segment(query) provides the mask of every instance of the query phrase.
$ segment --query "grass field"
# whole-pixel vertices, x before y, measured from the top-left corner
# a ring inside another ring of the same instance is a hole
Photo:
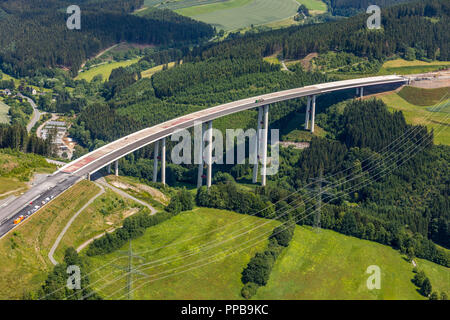
[[[429,89],[420,88],[416,87],[406,86],[399,92],[399,96],[410,103],[415,105],[422,106],[430,106],[439,103],[446,95],[449,100],[450,98],[450,88],[448,87]]]
[[[346,236],[327,230],[321,230],[319,234],[308,227],[297,227],[290,245],[280,256],[276,262],[267,285],[258,289],[255,299],[414,299],[426,299],[416,291],[416,287],[411,281],[414,275],[412,264],[406,261],[399,252],[389,247],[377,243]],[[430,262],[418,259],[418,267],[423,269],[431,281],[433,288],[450,292],[449,269]],[[368,266],[377,265],[381,270],[381,290],[368,290],[366,284],[369,275],[365,273]]]
[[[182,213],[175,217],[156,226],[149,228],[142,237],[132,241],[132,249],[145,259],[145,263],[152,262],[174,255],[183,253],[187,250],[192,250],[198,254],[173,261],[146,270],[139,268],[151,277],[145,280],[154,280],[156,276],[161,279],[148,283],[143,279],[135,276],[134,289],[142,285],[142,289],[137,289],[134,295],[134,299],[239,299],[242,286],[240,278],[243,269],[255,252],[263,249],[266,245],[268,236],[277,223],[228,211],[204,208],[200,208],[193,211]],[[264,240],[252,248],[227,256],[223,252],[243,244],[248,240],[257,235],[261,235],[261,231],[252,231],[238,238],[232,239],[238,234],[240,229],[255,224],[260,224],[269,222],[260,229],[268,233]],[[104,297],[117,299],[126,292],[122,289],[126,284],[124,277],[120,280],[98,292]],[[119,253],[115,252],[107,255],[91,258],[94,269],[119,257]],[[118,277],[124,274],[119,270],[107,267],[90,277],[92,282],[112,272]],[[226,241],[219,248],[211,248],[202,252],[198,247],[214,241]],[[207,262],[213,262],[200,268],[185,271],[188,269]],[[114,262],[119,265],[127,263],[125,258]],[[217,258],[224,258],[217,262],[212,261]],[[121,249],[127,251],[128,244]],[[174,276],[173,272],[184,272]],[[103,282],[99,282],[97,288],[99,289]],[[171,272],[175,268],[179,268]]]
[[[264,25],[284,21],[295,15],[300,3],[304,3],[309,8],[314,11],[326,11],[326,6],[322,1],[316,0],[301,0],[297,1],[289,0],[280,0],[276,1],[270,0],[230,0],[230,1],[193,6],[183,8],[175,10],[176,12],[213,25],[219,29],[223,29],[227,31],[239,29],[248,27],[252,25]]]
[[[8,123],[10,122],[10,118],[8,114],[9,108],[9,106],[5,104],[1,99],[0,101],[0,123]]]
[[[416,74],[430,72],[439,70],[441,68],[450,68],[450,61],[434,61],[430,63],[422,61],[416,60],[412,61],[408,61],[401,59],[396,59],[389,61],[385,62],[379,72],[380,75],[393,74],[400,74],[404,75],[409,74]]]
[[[450,145],[450,121],[448,117],[450,112],[450,99],[448,99],[432,112],[429,110],[433,108],[433,104],[426,106],[419,106],[408,102],[397,93],[393,93],[380,97],[388,106],[392,110],[401,110],[403,113],[407,122],[408,123],[417,125],[422,124],[426,124],[429,129],[434,129],[435,133],[435,137],[434,142],[437,144],[441,144]],[[411,99],[417,99],[411,93],[411,89],[407,89],[408,94],[405,94]],[[420,96],[418,101],[432,101],[430,100],[426,100]],[[436,136],[436,132],[440,133]],[[415,91],[415,87],[413,91]]]
[[[37,155],[4,149],[0,151],[0,198],[21,192],[22,192],[28,188],[26,182],[29,181],[34,173],[49,173],[54,171],[56,167],[54,165],[50,164],[42,157]]]
[[[124,218],[138,212],[141,208],[141,206],[128,199],[124,199],[106,187],[106,192],[95,200],[91,205],[78,216],[62,239],[56,251],[54,256],[57,261],[62,261],[66,248],[71,247],[77,248],[86,241],[104,232],[117,228],[121,226]],[[91,196],[95,196],[93,192]]]
[[[162,70],[164,65],[160,65],[156,66],[141,72],[141,74],[142,78],[151,78],[155,73],[160,71]],[[175,62],[170,62],[168,65],[169,68],[172,68],[175,64]]]
[[[241,299],[240,292],[242,285],[240,279],[242,271],[254,253],[263,249],[267,241],[256,244],[253,248],[226,257],[221,251],[244,243],[258,234],[252,231],[252,237],[246,234],[241,238],[235,239],[209,251],[202,252],[199,247],[211,242],[229,239],[238,233],[238,229],[253,223],[261,223],[267,220],[237,214],[229,211],[203,208],[198,208],[190,212],[185,212],[159,225],[149,228],[143,236],[131,242],[133,251],[145,259],[134,261],[135,266],[146,262],[147,269],[142,266],[137,269],[147,274],[148,278],[135,275],[133,299]],[[259,289],[255,299],[425,299],[417,291],[411,280],[414,276],[412,264],[406,261],[398,251],[380,244],[343,235],[325,229],[318,234],[310,228],[297,226],[294,237],[289,247],[279,257],[272,272],[268,285]],[[91,278],[92,282],[99,280],[96,285],[97,289],[104,298],[111,299],[123,298],[125,293],[126,279],[120,270],[108,266],[95,272]],[[432,283],[434,290],[450,292],[450,269],[416,258],[419,268],[424,270]],[[381,269],[381,290],[367,290],[366,283],[368,276],[365,272],[369,265],[378,265]],[[126,259],[116,252],[107,255],[90,258],[94,269],[107,263],[126,264]],[[176,256],[178,260],[169,261],[163,260],[178,254],[182,254],[189,250],[197,255],[190,257]],[[276,223],[272,220],[270,226],[265,226],[264,230],[269,233]],[[217,254],[223,259],[216,262],[210,257]],[[108,281],[115,280],[106,286],[106,280],[100,280],[105,275]],[[210,232],[222,226],[219,232]],[[127,250],[129,245],[125,245],[121,250]],[[207,262],[213,263],[196,268]],[[244,218],[244,222],[238,222]]]
[[[50,249],[57,237],[72,215],[84,205],[100,189],[94,184],[87,181],[82,181],[51,202],[37,213],[25,221],[12,232],[0,240],[0,299],[20,299],[25,291],[30,292],[38,289],[45,279],[52,266],[47,256]]]
[[[90,81],[97,75],[101,74],[104,81],[108,80],[109,77],[113,69],[121,67],[125,67],[138,62],[140,58],[135,58],[135,59],[124,61],[108,63],[97,66],[90,69],[86,71],[79,73],[75,79],[76,80],[80,80],[84,79],[88,81]]]

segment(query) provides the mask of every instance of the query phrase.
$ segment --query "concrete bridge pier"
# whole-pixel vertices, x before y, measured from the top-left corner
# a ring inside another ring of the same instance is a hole
[[[362,98],[364,95],[364,87],[361,87],[360,90],[360,97]]]
[[[308,130],[309,128],[309,124],[311,109],[311,96],[308,96],[307,99],[307,107],[305,117],[305,130]]]
[[[118,166],[118,160],[117,160],[114,162],[115,166],[115,176],[118,176],[119,175]]]
[[[207,133],[208,148],[207,149],[207,157],[206,161],[207,165],[207,186],[208,190],[211,186],[212,182],[212,141],[213,143],[212,121],[208,121],[207,126],[208,126]]]
[[[311,121],[311,133],[314,133],[315,125],[315,117],[316,101],[316,95],[313,95],[312,100],[312,104]]]
[[[258,110],[257,127],[255,143],[253,153],[254,151],[255,157],[255,161],[253,169],[253,177],[252,181],[253,183],[257,183],[258,177],[259,157],[260,153],[261,133],[262,122],[263,112],[263,108],[265,107],[259,107]]]
[[[201,137],[199,147],[198,153],[199,152],[198,156],[200,160],[200,162],[198,166],[197,188],[199,188],[202,186],[203,182],[204,161],[203,159],[204,139],[204,132],[205,134],[204,126],[205,125],[201,124]]]
[[[266,186],[266,179],[267,159],[267,154],[268,134],[268,117],[269,107],[267,104],[265,107],[264,105],[263,116],[264,128],[262,142],[263,142],[262,149],[262,186]]]
[[[359,89],[357,86],[356,91],[356,96],[359,96]]]
[[[159,140],[155,142],[154,149],[154,155],[153,172],[152,181],[155,182],[157,182],[158,170],[158,162],[159,144]]]
[[[108,164],[107,169],[107,173],[110,174],[111,172],[111,164]]]
[[[166,177],[165,173],[166,165],[166,138],[164,138],[162,139],[161,158],[161,180],[162,184],[166,185]]]

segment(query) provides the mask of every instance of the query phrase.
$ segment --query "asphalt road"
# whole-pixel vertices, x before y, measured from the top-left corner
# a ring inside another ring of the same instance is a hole
[[[80,180],[80,176],[71,175],[62,173],[58,173],[53,176],[49,176],[44,182],[36,185],[15,200],[4,207],[0,208],[0,238],[1,238],[16,226],[13,221],[22,215],[27,219],[30,216],[40,211],[38,210],[34,211],[35,206],[39,206],[39,210],[43,206],[42,201],[44,201],[48,198],[54,199],[70,187]]]
[[[33,109],[33,113],[32,118],[28,124],[27,125],[27,130],[29,133],[34,126],[39,120],[42,114],[46,113],[44,112],[40,112],[37,107],[37,106],[34,101],[30,98],[21,94],[22,93],[18,93],[18,96],[27,100],[31,105]]]

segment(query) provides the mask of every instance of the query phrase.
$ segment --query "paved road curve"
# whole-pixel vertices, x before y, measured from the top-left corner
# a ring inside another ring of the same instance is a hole
[[[97,184],[100,188],[101,190],[93,197],[79,210],[73,215],[61,232],[58,236],[55,242],[51,248],[49,252],[48,257],[52,263],[53,265],[57,265],[58,263],[54,258],[54,254],[62,239],[65,234],[77,217],[89,206],[100,196],[104,193],[105,193],[105,190],[101,185]]]
[[[27,125],[27,131],[30,132],[31,132],[31,130],[34,126],[39,120],[41,116],[42,115],[46,113],[44,112],[40,112],[37,107],[33,99],[30,98],[21,94],[22,93],[18,93],[18,96],[22,98],[27,100],[29,102],[33,109],[33,113],[32,118],[28,124]]]

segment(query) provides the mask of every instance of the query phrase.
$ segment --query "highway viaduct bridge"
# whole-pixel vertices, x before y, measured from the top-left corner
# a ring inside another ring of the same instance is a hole
[[[42,199],[53,198],[85,177],[89,177],[106,166],[109,172],[113,163],[115,174],[118,175],[118,160],[131,153],[150,144],[155,143],[153,178],[156,182],[158,165],[158,160],[161,159],[161,182],[165,185],[166,151],[166,138],[178,130],[190,128],[199,123],[207,125],[206,140],[209,144],[212,140],[212,120],[246,110],[258,108],[258,132],[262,132],[261,141],[256,141],[261,147],[261,179],[262,185],[266,185],[267,146],[269,105],[275,103],[307,96],[307,109],[305,123],[305,128],[314,133],[315,124],[316,96],[322,94],[336,91],[356,88],[356,92],[362,97],[365,87],[390,84],[400,84],[409,83],[409,78],[395,75],[389,75],[331,82],[271,93],[244,99],[220,105],[182,116],[128,135],[99,148],[69,163],[61,168],[43,182],[35,186],[11,203],[0,209],[0,237],[12,228],[7,228],[4,223],[9,224],[13,219],[21,214],[29,212],[30,201],[38,202]],[[206,160],[201,160],[207,163],[206,185],[210,188],[212,180],[212,148],[206,148]],[[203,163],[199,165],[197,186],[201,186],[203,178]],[[253,182],[257,182],[258,172],[258,164],[256,163],[253,169]]]
[[[380,76],[367,78],[347,80],[320,84],[276,92],[240,100],[205,109],[200,111],[179,117],[174,119],[134,133],[110,143],[81,157],[59,169],[58,172],[85,176],[89,177],[92,174],[105,167],[110,171],[111,166],[114,162],[116,176],[118,172],[118,160],[128,154],[150,144],[155,143],[153,180],[156,181],[158,164],[158,160],[161,159],[161,182],[165,185],[166,141],[166,137],[181,129],[187,129],[199,123],[206,123],[208,128],[206,132],[206,140],[209,144],[212,140],[212,120],[248,109],[258,108],[258,132],[262,131],[261,140],[257,142],[262,146],[261,155],[261,167],[262,185],[266,185],[267,142],[269,105],[278,102],[307,96],[307,109],[304,127],[314,133],[315,125],[316,95],[347,89],[356,88],[357,94],[363,97],[364,87],[377,85],[405,83],[409,79],[399,76]],[[208,148],[205,161],[207,165],[207,187],[211,186],[211,168],[212,148]],[[256,182],[258,163],[254,167],[254,182]],[[199,178],[202,174],[203,164],[199,164]],[[160,144],[162,155],[158,156]]]

